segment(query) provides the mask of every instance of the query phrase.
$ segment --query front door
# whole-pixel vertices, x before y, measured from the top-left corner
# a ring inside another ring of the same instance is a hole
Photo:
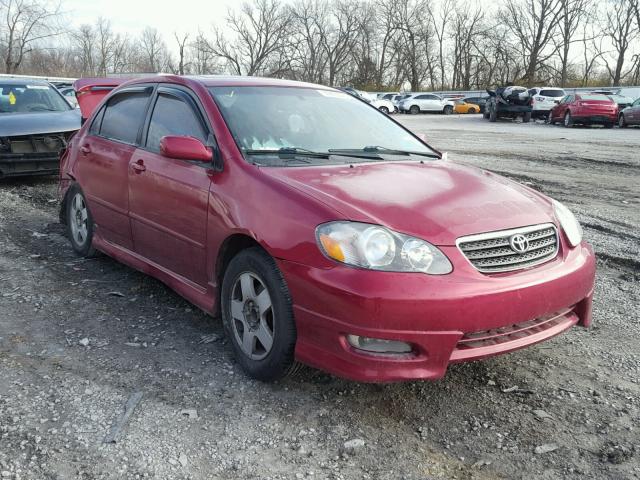
[[[142,146],[134,152],[129,165],[129,209],[135,252],[159,266],[205,288],[208,281],[206,263],[206,242],[208,199],[211,181],[209,175],[210,164],[168,158],[160,154],[160,139],[168,135],[183,135],[195,137],[206,143],[209,136],[209,129],[204,118],[190,94],[181,89],[160,87],[157,92]]]
[[[128,180],[129,162],[136,148],[139,133],[142,129],[147,108],[151,95],[151,89],[147,87],[137,87],[115,94],[95,117],[87,135],[81,141],[79,154],[82,158],[77,164],[75,173],[82,187],[96,226],[96,232],[105,240],[129,249],[133,248],[131,231],[128,215]]]

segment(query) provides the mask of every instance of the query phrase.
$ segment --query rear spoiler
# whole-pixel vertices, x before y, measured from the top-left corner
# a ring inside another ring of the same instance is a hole
[[[83,121],[90,117],[94,110],[101,102],[105,96],[120,85],[129,80],[131,78],[82,78],[77,80],[72,84],[80,107],[82,120]]]

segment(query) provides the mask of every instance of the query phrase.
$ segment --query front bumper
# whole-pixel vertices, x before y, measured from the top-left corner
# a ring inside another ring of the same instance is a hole
[[[41,152],[39,153],[13,154],[0,154],[0,178],[12,176],[43,175],[54,174],[59,171],[59,153]]]
[[[293,300],[298,333],[295,357],[302,362],[342,377],[364,382],[386,382],[417,379],[437,379],[444,375],[449,363],[475,360],[515,350],[550,338],[577,324],[590,326],[595,267],[593,251],[586,243],[577,248],[561,251],[556,259],[535,268],[508,274],[484,275],[475,270],[459,253],[456,247],[441,247],[454,265],[454,273],[444,276],[369,271],[342,266],[325,270],[280,260],[279,265],[288,283]],[[414,346],[411,354],[375,356],[353,348],[345,339],[348,334],[407,342]]]

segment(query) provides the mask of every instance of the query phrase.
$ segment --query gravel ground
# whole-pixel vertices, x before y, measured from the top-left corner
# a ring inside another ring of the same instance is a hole
[[[234,361],[219,322],[209,318],[158,282],[102,256],[88,261],[73,255],[57,220],[56,178],[0,181],[0,479],[298,479],[604,479],[640,479],[640,365],[639,336],[640,129],[565,128],[506,122],[491,124],[478,116],[425,115],[396,117],[416,132],[425,133],[436,148],[449,152],[449,159],[486,168],[529,184],[566,203],[575,210],[598,254],[598,275],[592,329],[576,329],[533,348],[481,362],[452,366],[443,381],[382,385],[356,384],[308,369],[301,376],[268,386],[246,378]],[[134,393],[143,394],[116,443],[102,443]]]

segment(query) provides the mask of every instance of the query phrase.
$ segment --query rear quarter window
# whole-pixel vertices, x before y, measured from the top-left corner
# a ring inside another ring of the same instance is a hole
[[[556,98],[563,97],[565,96],[565,92],[562,90],[541,90],[540,93],[541,96],[552,97]]]

